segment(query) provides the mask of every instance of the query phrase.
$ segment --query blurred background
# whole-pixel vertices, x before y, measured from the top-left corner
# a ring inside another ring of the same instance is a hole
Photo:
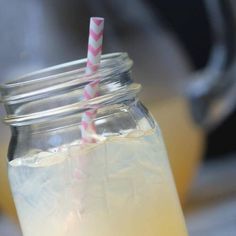
[[[86,57],[89,16],[100,16],[105,18],[104,53],[126,51],[134,61],[133,74],[134,80],[142,84],[143,88],[140,96],[142,100],[156,118],[162,129],[178,191],[185,214],[190,236],[225,236],[236,235],[236,184],[234,180],[236,176],[236,145],[234,141],[236,121],[236,2],[232,0],[124,0],[49,0],[45,1],[33,0],[0,0],[0,83],[13,79],[20,75],[49,66]],[[10,135],[9,128],[0,123],[0,236],[16,236],[20,235],[16,216],[7,181],[6,166],[7,147]],[[3,107],[0,107],[0,115],[4,114]]]

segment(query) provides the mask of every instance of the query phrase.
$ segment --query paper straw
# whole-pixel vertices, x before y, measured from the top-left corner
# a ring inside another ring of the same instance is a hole
[[[95,73],[98,69],[100,64],[100,60],[102,51],[103,33],[104,25],[104,19],[99,17],[91,17],[90,20],[89,34],[88,45],[87,57],[86,74],[89,75]],[[96,110],[91,110],[85,112],[82,117],[81,127],[82,137],[83,141],[88,142],[95,142],[94,136],[96,133],[96,129],[93,121],[96,116]],[[92,82],[85,86],[83,93],[84,100],[88,100],[98,96],[99,80],[99,78],[95,78]]]

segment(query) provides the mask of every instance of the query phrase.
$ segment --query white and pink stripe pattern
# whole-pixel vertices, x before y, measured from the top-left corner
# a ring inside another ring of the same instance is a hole
[[[95,73],[98,69],[99,67],[102,50],[103,35],[104,23],[104,19],[99,17],[91,17],[90,20],[89,36],[88,45],[87,61],[86,70],[86,74],[89,75]],[[81,126],[82,137],[84,142],[95,142],[94,136],[96,133],[96,129],[93,120],[96,116],[96,110],[89,110],[91,111],[86,111],[83,115],[82,119]],[[85,100],[88,100],[94,98],[99,95],[98,94],[99,82],[99,78],[96,78],[96,79],[84,87],[83,96]]]
[[[100,62],[101,55],[102,51],[103,35],[104,23],[104,19],[99,17],[91,17],[90,21],[89,36],[88,44],[87,61],[86,73],[89,74],[96,72],[99,66]]]

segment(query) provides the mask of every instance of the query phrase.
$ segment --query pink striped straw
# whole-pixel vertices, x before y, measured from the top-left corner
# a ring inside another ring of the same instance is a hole
[[[96,17],[91,17],[90,20],[89,34],[88,45],[87,57],[86,74],[89,75],[95,73],[98,69],[100,64],[100,60],[102,51],[103,33],[104,25],[104,18]],[[96,110],[91,110],[85,112],[82,117],[81,128],[82,138],[84,142],[95,142],[94,136],[96,133],[96,129],[93,121],[96,116]],[[85,100],[88,100],[98,96],[99,80],[97,77],[96,79],[84,87],[83,96]]]

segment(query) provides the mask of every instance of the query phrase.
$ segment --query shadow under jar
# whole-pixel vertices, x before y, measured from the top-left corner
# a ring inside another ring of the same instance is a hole
[[[79,60],[39,71],[22,77],[15,81],[1,86],[2,99],[7,113],[4,121],[10,125],[12,133],[8,154],[8,171],[10,183],[22,230],[24,236],[73,236],[77,235],[86,236],[145,236],[168,235],[182,236],[187,235],[184,220],[173,180],[159,127],[137,97],[142,86],[133,82],[130,76],[132,62],[125,52],[103,55],[99,71],[92,75],[85,75],[85,69],[86,59]],[[90,133],[94,142],[85,142],[81,134],[81,122],[84,112],[96,109],[96,116],[93,121],[97,133]],[[82,100],[84,86],[96,78],[100,80],[98,97],[86,101]]]

